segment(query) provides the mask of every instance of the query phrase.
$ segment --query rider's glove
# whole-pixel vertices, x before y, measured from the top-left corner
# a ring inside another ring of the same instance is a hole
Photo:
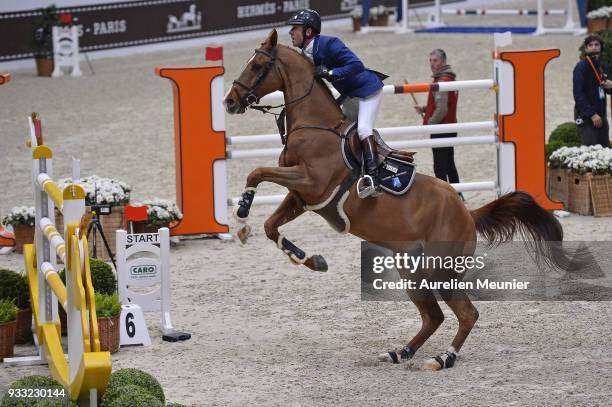
[[[315,67],[314,74],[315,77],[319,77],[331,81],[333,77],[332,74],[332,70],[330,70],[326,67],[321,65]]]

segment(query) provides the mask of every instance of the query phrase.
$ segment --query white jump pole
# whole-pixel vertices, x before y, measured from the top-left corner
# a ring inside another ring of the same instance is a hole
[[[543,0],[538,0],[537,27],[533,35],[556,34],[568,34],[566,33],[577,35],[584,34],[587,30],[578,26],[574,21],[574,16],[572,0],[567,0],[566,18],[565,27],[546,28],[544,25],[544,18],[545,12],[543,4]]]

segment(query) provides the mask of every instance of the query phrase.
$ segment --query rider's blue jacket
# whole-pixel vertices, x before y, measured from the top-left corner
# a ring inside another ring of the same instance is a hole
[[[369,96],[383,87],[383,83],[375,73],[365,68],[361,61],[340,39],[330,36],[317,35],[314,39],[313,50],[313,58],[315,66],[323,65],[332,70],[333,73],[331,82],[341,95],[363,98]]]

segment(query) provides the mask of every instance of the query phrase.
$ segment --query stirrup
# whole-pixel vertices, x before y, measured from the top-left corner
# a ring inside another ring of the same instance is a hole
[[[362,199],[372,196],[373,197],[378,197],[381,193],[375,186],[374,181],[370,175],[364,174],[357,182],[356,189],[357,187],[357,193],[359,198]],[[367,183],[365,187],[361,185],[365,179]]]

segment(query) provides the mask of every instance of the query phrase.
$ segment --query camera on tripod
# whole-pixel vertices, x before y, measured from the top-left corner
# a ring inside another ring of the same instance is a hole
[[[106,204],[99,204],[97,205],[92,205],[91,207],[91,211],[96,213],[98,215],[110,215],[112,211],[111,206],[112,205]]]

